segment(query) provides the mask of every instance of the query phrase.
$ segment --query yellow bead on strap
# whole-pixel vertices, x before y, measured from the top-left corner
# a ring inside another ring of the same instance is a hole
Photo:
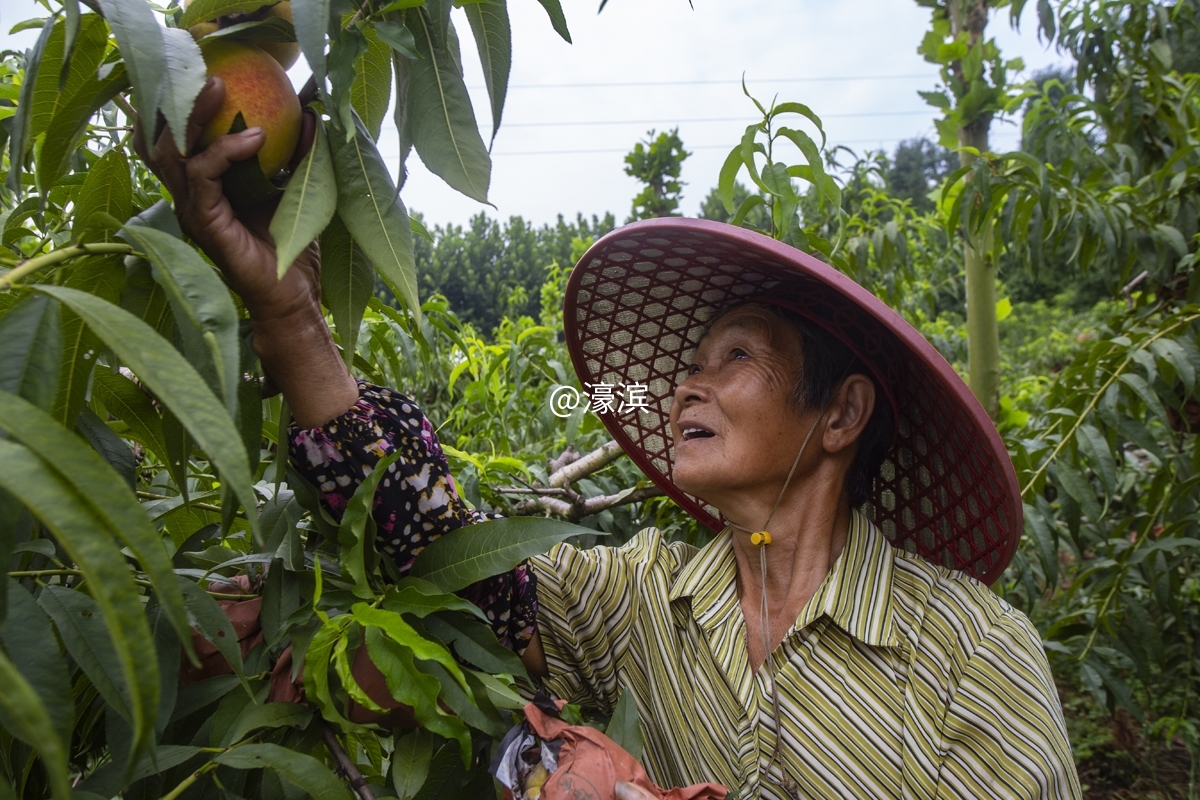
[[[751,535],[751,542],[755,545],[768,545],[772,543],[772,538],[770,533],[764,530],[760,532],[756,532]]]

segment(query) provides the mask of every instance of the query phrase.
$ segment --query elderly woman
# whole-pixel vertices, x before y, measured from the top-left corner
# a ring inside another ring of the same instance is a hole
[[[713,223],[670,219],[635,224],[608,234],[575,267],[567,292],[565,324],[572,359],[583,382],[647,386],[648,407],[603,415],[606,426],[636,463],[678,503],[720,534],[702,550],[668,541],[653,527],[620,547],[558,548],[470,591],[505,640],[557,696],[609,711],[628,692],[639,709],[647,771],[667,787],[717,780],[751,798],[1079,797],[1080,792],[1054,684],[1036,631],[1025,617],[986,588],[1012,557],[1022,520],[1012,466],[995,430],[957,376],[918,333],[862,289],[817,260],[758,235]],[[181,224],[215,262],[251,313],[256,351],[293,410],[292,458],[336,515],[382,455],[402,450],[376,497],[377,544],[404,572],[426,543],[484,517],[461,501],[431,426],[409,397],[352,379],[332,341],[320,307],[319,252],[314,245],[277,282],[275,254],[262,220],[238,219],[221,193],[220,176],[233,161],[250,158],[262,143],[261,132],[252,128],[185,159],[163,135],[149,161],[173,193]],[[193,128],[212,114],[222,93],[218,83],[200,96]],[[377,700],[397,707],[363,659],[358,673]]]

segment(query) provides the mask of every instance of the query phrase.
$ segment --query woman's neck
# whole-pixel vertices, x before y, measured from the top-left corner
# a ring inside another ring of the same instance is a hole
[[[747,641],[752,669],[756,670],[781,641],[824,580],[844,548],[851,520],[851,511],[841,494],[840,480],[833,485],[822,481],[808,480],[790,491],[772,517],[768,527],[772,540],[766,547],[766,594],[770,623],[765,647],[760,621],[763,587],[760,546],[752,543],[750,533],[734,529],[733,545],[737,566],[739,595],[747,629]]]

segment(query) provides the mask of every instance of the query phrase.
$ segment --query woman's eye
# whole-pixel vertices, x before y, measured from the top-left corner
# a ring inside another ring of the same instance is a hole
[[[730,354],[731,359],[735,359],[748,358],[748,354],[743,350],[739,348],[734,348]]]
[[[693,375],[698,374],[701,369],[699,365],[694,364],[690,366],[689,365],[687,373],[689,376]]]

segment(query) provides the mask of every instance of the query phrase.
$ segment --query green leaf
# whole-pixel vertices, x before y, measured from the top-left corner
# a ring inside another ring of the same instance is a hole
[[[734,187],[736,176],[743,165],[742,150],[739,146],[733,148],[728,155],[720,170],[717,190],[719,198],[728,213],[734,213]]]
[[[1184,347],[1177,341],[1165,338],[1153,342],[1150,347],[1156,356],[1171,365],[1182,383],[1185,394],[1189,395],[1194,393],[1196,389],[1196,369]]]
[[[239,23],[222,28],[205,35],[200,41],[212,39],[226,39],[234,41],[244,41],[252,44],[256,41],[277,42],[296,42],[294,25],[289,21],[281,17],[267,17],[269,18]]]
[[[368,27],[363,30],[368,47],[355,61],[355,78],[350,88],[351,103],[374,141],[378,141],[382,124],[390,101],[392,80],[391,75],[391,48],[377,36],[373,28]]]
[[[64,287],[39,286],[38,290],[50,295],[71,307],[183,423],[195,438],[241,502],[255,536],[259,536],[256,501],[244,447],[231,418],[197,372],[171,347],[146,324],[122,309],[101,299]]]
[[[357,603],[352,606],[351,611],[355,620],[367,628],[378,628],[387,634],[389,638],[411,650],[415,658],[440,664],[454,677],[460,687],[470,695],[470,690],[461,669],[447,650],[439,644],[424,638],[398,614],[370,606],[364,603]]]
[[[822,197],[828,198],[834,208],[840,207],[840,191],[834,181],[826,173],[821,153],[815,142],[804,131],[788,128],[779,128],[778,134],[787,137],[800,149],[814,174],[813,186],[817,189],[819,203]]]
[[[62,68],[60,72],[60,89],[65,88],[69,80],[70,68],[74,58],[81,22],[79,6],[79,0],[64,0],[63,5],[65,24],[65,37],[63,61]]]
[[[730,219],[730,224],[735,225],[742,225],[750,211],[757,207],[766,205],[765,199],[760,194],[751,194],[739,205],[734,216]]]
[[[1085,423],[1078,430],[1077,440],[1089,459],[1095,471],[1101,478],[1106,491],[1110,494],[1115,494],[1117,490],[1117,468],[1107,438],[1093,425]]]
[[[493,143],[501,123],[511,69],[512,57],[512,39],[509,19],[505,0],[485,0],[463,6],[474,36],[491,105],[492,127],[491,139]]]
[[[273,729],[284,727],[304,728],[312,717],[314,710],[308,706],[294,703],[280,702],[271,702],[264,704],[249,704],[236,720],[223,739],[222,746],[226,747],[240,741],[253,731],[266,728]]]
[[[240,346],[238,335],[237,313],[227,288],[214,269],[200,258],[196,251],[174,236],[142,225],[131,225],[124,228],[124,235],[131,239],[153,264],[155,279],[167,293],[183,344],[184,354],[191,364],[199,366],[200,372],[217,395],[224,398],[231,417],[237,418],[237,385],[239,380]]]
[[[1045,34],[1048,41],[1053,41],[1055,37],[1056,23],[1054,11],[1049,0],[1038,0],[1037,9],[1040,28]]]
[[[429,773],[431,759],[433,754],[433,742],[429,730],[417,729],[396,739],[391,761],[392,781],[398,800],[412,800],[424,784]]]
[[[1058,583],[1058,552],[1059,548],[1057,530],[1053,524],[1049,522],[1041,510],[1031,504],[1024,504],[1024,518],[1027,525],[1027,531],[1030,535],[1046,578],[1047,586],[1053,587]]]
[[[53,407],[53,416],[63,426],[72,427],[83,407],[88,383],[102,345],[99,339],[88,327],[80,317],[68,308],[60,308],[62,321],[63,355],[58,381],[58,388]],[[115,303],[120,296],[125,275],[125,268],[121,256],[87,257],[76,262],[64,285]]]
[[[497,709],[520,710],[527,704],[525,699],[515,692],[513,688],[501,681],[499,677],[481,671],[469,671],[467,674],[481,685],[489,700]],[[477,685],[475,689],[477,697],[480,693],[480,689]]]
[[[95,602],[86,594],[63,587],[51,585],[44,588],[38,599],[39,604],[53,621],[64,644],[74,660],[83,671],[109,707],[127,721],[132,718],[130,693],[122,678],[122,666],[110,638],[105,631],[104,621]]]
[[[55,537],[85,577],[106,626],[130,695],[130,712],[134,733],[130,756],[136,758],[151,736],[158,704],[158,672],[154,648],[137,588],[122,553],[112,544],[110,536],[124,533],[113,529],[92,503],[104,503],[106,511],[119,505],[107,502],[113,498],[98,498],[91,500],[26,448],[8,441],[0,441],[0,486],[18,496]],[[28,433],[35,423],[44,419],[43,427],[56,428],[45,415],[11,395],[1,396],[9,404],[1,415],[8,425],[15,417],[10,409],[24,407],[22,435]],[[79,443],[76,458],[87,465],[89,451]],[[68,456],[62,463],[74,472],[76,466]],[[113,494],[129,498],[123,486]],[[9,428],[10,437],[17,433]],[[40,430],[39,439],[47,434]]]
[[[375,24],[375,32],[379,39],[402,56],[409,59],[419,58],[415,50],[416,45],[412,32],[405,26],[389,20],[381,20]]]
[[[113,241],[114,236],[104,223],[93,218],[95,214],[102,213],[118,220],[127,220],[132,212],[132,183],[129,163],[123,151],[118,148],[112,148],[87,170],[84,182],[74,200],[74,232],[76,241],[87,242]]]
[[[178,417],[165,407],[161,418],[163,435],[166,451],[163,455],[167,468],[184,502],[188,502],[188,486],[187,479],[190,459],[194,444],[192,438]]]
[[[348,627],[356,622],[350,614],[344,614],[325,621],[310,640],[305,656],[303,677],[306,698],[317,705],[325,719],[342,729],[351,731],[362,730],[362,726],[352,723],[341,715],[335,705],[329,687],[329,670],[334,648]],[[314,606],[319,601],[321,584],[319,570],[316,579],[317,591],[313,600]]]
[[[1079,503],[1084,512],[1093,523],[1098,522],[1102,514],[1102,510],[1097,500],[1095,491],[1092,486],[1076,468],[1064,460],[1060,460],[1055,464],[1059,485],[1073,498]]]
[[[363,479],[345,509],[338,531],[339,560],[344,576],[353,581],[352,591],[357,597],[368,599],[374,596],[365,565],[365,547],[374,545],[365,541],[366,524],[373,510],[376,488],[394,462],[403,455],[403,449],[397,449],[378,462],[367,477]]]
[[[502,719],[486,697],[486,690],[477,682],[471,681],[472,675],[468,673],[468,681],[473,684],[470,691],[480,690],[473,697],[463,690],[442,665],[426,661],[417,661],[414,665],[419,671],[435,678],[440,685],[439,702],[444,704],[456,715],[471,727],[482,731],[495,739],[501,739],[511,727],[511,718],[507,720]]]
[[[265,5],[271,5],[270,0],[192,0],[187,6],[178,24],[179,28],[186,29],[198,23],[217,19],[222,16],[255,11]]]
[[[330,22],[330,0],[292,0],[292,7],[296,37],[316,81],[317,86],[324,92],[327,72],[326,57],[326,32]]]
[[[34,89],[31,123],[29,133],[31,140],[46,132],[55,113],[85,85],[95,83],[96,72],[104,58],[108,33],[106,25],[100,15],[91,14],[79,18],[79,28],[70,64],[63,68],[66,49],[67,20],[58,21],[42,56],[42,64],[37,73]]]
[[[155,726],[156,735],[161,736],[167,727],[178,697],[181,667],[180,653],[184,650],[183,642],[187,642],[187,657],[194,662],[199,661],[195,657],[194,649],[190,636],[182,641],[172,628],[170,621],[160,604],[152,596],[146,606],[146,617],[153,636],[157,655],[160,679],[160,694]]]
[[[94,411],[85,406],[76,421],[75,430],[104,460],[125,483],[130,492],[136,491],[136,463],[132,449],[105,424]]]
[[[0,319],[0,390],[22,397],[40,408],[47,409],[52,407],[57,389],[62,351],[62,335],[59,312],[48,298],[30,296],[22,300]]]
[[[234,748],[216,756],[213,760],[220,764],[236,769],[255,769],[268,768],[276,772],[290,783],[306,792],[311,796],[323,800],[352,800],[350,793],[335,774],[314,758],[278,745],[265,743],[246,745]]]
[[[446,50],[438,47],[429,19],[422,13],[411,14],[419,58],[411,66],[408,100],[408,112],[411,116],[410,127],[415,148],[425,165],[453,188],[471,198],[486,204],[491,172],[490,157],[479,133],[472,105],[462,76]]]
[[[9,130],[10,164],[6,185],[9,190],[15,193],[21,190],[21,177],[30,140],[30,131],[34,102],[34,92],[41,62],[54,28],[54,16],[46,20],[41,33],[33,48],[26,52],[24,80],[22,84],[16,112],[11,121]]]
[[[322,301],[332,314],[335,328],[341,343],[343,357],[348,365],[352,362],[356,347],[361,321],[366,307],[374,293],[374,266],[358,244],[353,239],[341,219],[337,216],[321,235],[322,268],[321,274]]]
[[[177,584],[183,596],[188,619],[197,632],[217,648],[220,653],[231,666],[235,674],[240,677],[244,676],[243,664],[238,636],[229,619],[216,601],[203,588],[193,581],[181,575],[177,579]]]
[[[31,745],[41,757],[50,783],[53,797],[57,800],[71,800],[71,789],[68,773],[67,752],[40,697],[4,653],[0,651],[0,682],[5,688],[0,694],[0,705],[15,727],[14,733]]]
[[[382,605],[385,609],[395,613],[412,614],[421,619],[437,611],[459,611],[473,615],[486,624],[488,621],[486,615],[475,605],[454,594],[441,591],[431,583],[418,578],[406,577],[387,590]]]
[[[105,17],[116,40],[133,88],[136,107],[143,119],[153,119],[159,106],[160,92],[167,66],[164,40],[161,27],[149,5],[143,0],[98,0]]]
[[[411,572],[413,577],[423,578],[444,591],[457,591],[488,577],[510,571],[526,558],[546,552],[554,545],[573,536],[596,535],[597,531],[555,520],[536,517],[515,517],[499,520],[491,520],[467,526],[432,542],[418,555]]]
[[[291,177],[270,223],[270,233],[276,245],[278,275],[280,279],[312,241],[323,232],[334,218],[337,206],[337,184],[328,142],[323,123],[318,118],[312,147]],[[327,257],[322,263],[322,278],[326,269],[338,266]]]
[[[39,606],[31,594],[13,579],[8,579],[5,585],[0,585],[0,591],[7,590],[7,624],[0,626],[5,652],[41,699],[60,741],[70,742],[74,713],[69,672],[49,618]]]
[[[452,647],[459,657],[482,671],[495,674],[506,674],[528,678],[524,665],[516,654],[499,643],[495,634],[489,626],[463,616],[455,612],[443,612],[426,617],[424,624],[428,631]]]
[[[1119,376],[1119,380],[1128,387],[1145,402],[1147,406],[1160,420],[1169,425],[1168,418],[1159,398],[1142,376],[1131,373],[1124,373]]]
[[[100,71],[101,79],[87,83],[58,108],[45,135],[37,163],[37,185],[41,191],[47,192],[70,166],[70,161],[85,130],[89,119],[102,107],[128,86],[128,74],[124,64],[119,62],[112,65],[103,65]]]
[[[437,702],[440,685],[437,679],[416,669],[412,650],[390,638],[380,628],[368,628],[366,632],[366,644],[370,659],[384,676],[389,691],[396,700],[412,708],[415,718],[421,726],[432,732],[458,742],[464,765],[468,762],[470,750],[470,735],[462,720],[443,711]],[[451,758],[458,761],[451,750]]]
[[[231,674],[210,678],[180,689],[176,705],[171,718],[172,723],[214,704],[239,686],[239,679]]]
[[[167,450],[163,434],[162,423],[149,397],[129,379],[106,368],[97,368],[93,378],[93,392],[108,412],[130,427],[128,431],[160,458],[165,459]]]
[[[629,689],[624,689],[621,693],[605,732],[607,736],[628,752],[636,759],[640,761],[642,756],[643,748],[638,708]]]
[[[263,418],[262,394],[259,380],[252,376],[247,379],[239,379],[238,386],[239,431],[249,458],[249,467],[251,474],[256,474],[261,457],[263,434],[262,430]]]
[[[407,177],[406,161],[412,149],[411,115],[408,109],[408,99],[413,59],[419,58],[414,54],[410,59],[398,51],[393,54],[393,69],[395,88],[395,96],[392,103],[394,121],[399,142],[398,167],[398,186],[403,188]]]
[[[807,106],[803,104],[795,102],[785,102],[773,106],[767,116],[773,120],[779,115],[787,113],[797,114],[806,118],[813,123],[821,134],[822,138],[821,148],[824,148],[826,144],[826,138],[821,119]]]
[[[159,107],[169,126],[177,148],[182,153],[187,151],[187,124],[196,98],[204,86],[207,79],[207,70],[198,45],[191,35],[184,28],[161,28],[164,49],[165,63],[159,100]]]
[[[299,579],[295,573],[285,568],[282,558],[276,558],[269,567],[263,591],[262,611],[260,617],[264,636],[268,650],[274,650],[293,624],[289,619],[301,606]],[[294,524],[286,513],[282,513],[279,518],[286,523]]]
[[[385,165],[372,140],[361,126],[358,134],[347,141],[335,143],[334,164],[338,185],[338,215],[389,286],[415,316],[420,318],[415,261],[413,255],[409,219]]]
[[[94,798],[107,799],[119,794],[123,784],[129,785],[148,777],[161,774],[186,762],[202,752],[201,748],[195,746],[175,745],[161,745],[146,754],[130,776],[128,781],[121,781],[120,765],[111,763],[105,765],[94,771],[72,794],[72,800],[90,800]]]
[[[546,11],[550,19],[554,30],[568,43],[572,43],[563,11],[559,0],[538,0]]]

